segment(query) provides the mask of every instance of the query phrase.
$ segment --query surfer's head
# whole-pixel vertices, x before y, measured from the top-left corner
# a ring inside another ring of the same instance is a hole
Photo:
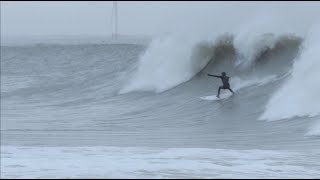
[[[223,75],[221,76],[226,76],[226,73],[224,72],[220,73]]]

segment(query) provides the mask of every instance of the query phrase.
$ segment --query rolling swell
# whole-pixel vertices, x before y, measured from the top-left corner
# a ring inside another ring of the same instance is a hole
[[[133,64],[138,55],[144,48],[145,46],[120,44],[114,45],[104,45],[45,45],[29,46],[7,47],[2,47],[2,53],[1,60],[3,68],[1,69],[3,78],[1,93],[2,98],[25,98],[33,102],[37,102],[44,99],[50,100],[50,102],[55,99],[57,105],[72,103],[76,105],[76,102],[83,103],[86,101],[96,102],[98,100],[100,101],[115,94],[120,87],[119,79]]]

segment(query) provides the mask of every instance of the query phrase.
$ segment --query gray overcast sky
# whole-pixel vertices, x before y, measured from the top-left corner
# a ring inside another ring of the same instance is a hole
[[[191,2],[171,2],[167,1],[157,2],[147,1],[135,2],[127,1],[129,2],[119,1],[119,30],[121,34],[132,35],[136,34],[145,35],[153,35],[165,33],[184,31],[188,31],[192,32],[201,29],[206,29],[210,31],[217,29],[232,29],[261,15],[273,15],[278,18],[283,19],[282,23],[291,24],[299,24],[294,27],[301,28],[320,22],[320,2],[225,2],[201,2],[197,1]],[[112,1],[62,2],[9,2],[1,1],[1,36],[22,36],[45,35],[110,35],[112,31],[111,24]]]

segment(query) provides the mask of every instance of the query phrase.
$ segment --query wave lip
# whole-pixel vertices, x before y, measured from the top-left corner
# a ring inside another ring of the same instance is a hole
[[[210,54],[205,54],[199,53],[199,57],[197,54],[198,49],[195,48],[195,44],[200,43],[196,40],[182,40],[178,38],[168,37],[167,38],[155,39],[150,45],[148,49],[141,57],[137,69],[128,83],[120,90],[120,94],[125,93],[132,91],[149,91],[162,92],[166,90],[170,89],[180,84],[189,80],[204,67],[209,61],[211,57],[210,50],[205,52]]]

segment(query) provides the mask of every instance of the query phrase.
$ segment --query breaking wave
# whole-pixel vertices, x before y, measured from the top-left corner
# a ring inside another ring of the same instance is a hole
[[[120,94],[136,91],[152,91],[157,93],[161,93],[176,87],[197,77],[211,73],[220,74],[220,72],[225,71],[231,76],[231,83],[235,91],[254,85],[262,85],[280,80],[283,81],[281,88],[275,91],[266,105],[264,113],[260,117],[261,120],[278,120],[304,116],[313,117],[319,115],[320,111],[320,99],[318,94],[320,91],[319,75],[320,61],[319,51],[320,45],[320,31],[316,27],[310,31],[306,37],[287,33],[288,34],[261,33],[250,36],[241,34],[234,35],[229,33],[219,35],[209,39],[201,40],[188,40],[176,38],[172,36],[154,40],[140,59],[135,69],[130,72],[131,77],[120,90]],[[318,132],[313,129],[312,132]]]
[[[266,54],[270,55],[278,50],[295,47],[301,43],[301,38],[293,35],[286,35],[278,36],[271,34],[264,34],[260,36],[253,42],[251,42],[252,49],[244,51],[242,45],[238,43],[234,36],[229,34],[224,34],[213,39],[200,41],[193,40],[188,42],[171,37],[167,37],[163,39],[155,39],[151,44],[148,49],[141,57],[138,63],[137,68],[132,74],[132,78],[128,81],[120,91],[120,93],[125,93],[133,91],[153,91],[159,93],[170,89],[193,78],[197,74],[206,68],[207,64],[215,64],[215,66],[219,66],[219,65],[229,63],[228,69],[224,69],[225,71],[230,72],[238,71],[238,73],[247,71],[249,66],[254,64],[263,58]],[[229,56],[234,56],[230,62],[225,58]],[[211,70],[217,67],[210,66]],[[216,61],[220,61],[218,65],[217,65]],[[224,57],[222,59],[218,58],[222,56]]]

